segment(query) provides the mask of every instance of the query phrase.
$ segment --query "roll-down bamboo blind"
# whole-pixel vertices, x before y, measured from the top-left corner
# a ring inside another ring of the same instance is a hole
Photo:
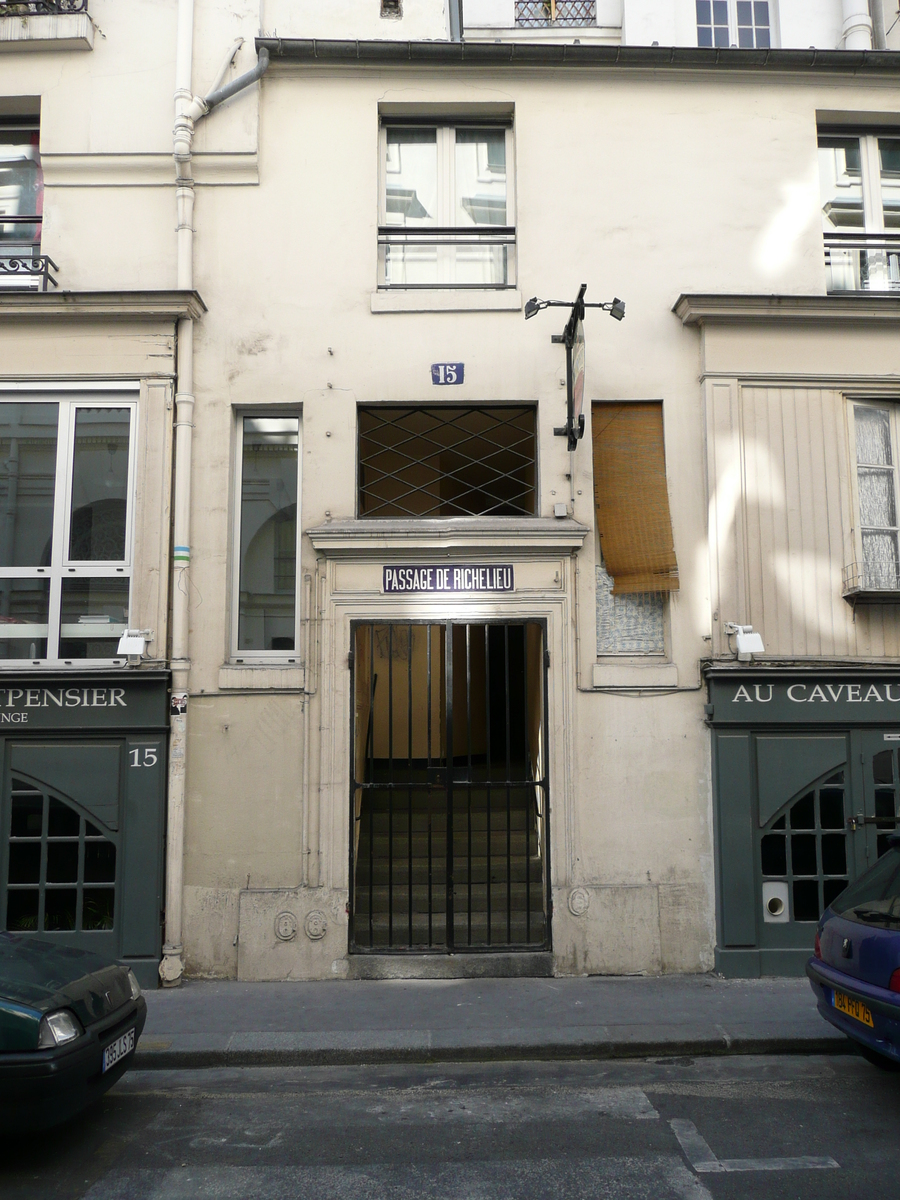
[[[675,591],[679,584],[668,499],[661,402],[593,402],[592,411],[593,470],[596,517],[606,570],[614,580],[613,594],[625,594]]]

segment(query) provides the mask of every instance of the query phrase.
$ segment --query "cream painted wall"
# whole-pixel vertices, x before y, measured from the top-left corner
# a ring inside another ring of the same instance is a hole
[[[326,7],[314,0],[257,0],[259,7],[259,25],[266,35],[290,38],[309,38],[398,40],[446,39],[449,35],[449,22],[447,0],[402,0],[402,18],[382,18],[380,0],[331,0]]]

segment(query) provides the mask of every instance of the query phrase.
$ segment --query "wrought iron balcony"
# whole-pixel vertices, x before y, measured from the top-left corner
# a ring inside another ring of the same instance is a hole
[[[883,562],[853,562],[843,568],[842,575],[842,594],[848,601],[893,602],[900,600],[900,566],[891,560]]]
[[[40,15],[58,15],[88,13],[88,0],[0,0],[0,18],[16,16],[20,17]]]
[[[587,27],[596,25],[596,0],[515,0],[515,21],[517,27],[546,28]]]
[[[0,249],[0,290],[37,290],[45,292],[49,290],[49,286],[58,287],[58,281],[50,272],[59,270],[57,264],[46,255],[19,254],[15,255],[9,254]]]
[[[900,234],[825,233],[825,258],[827,273],[827,288],[828,292],[853,291],[874,291],[879,292],[900,290]]]

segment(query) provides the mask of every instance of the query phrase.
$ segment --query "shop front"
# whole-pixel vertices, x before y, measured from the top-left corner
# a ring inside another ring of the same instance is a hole
[[[156,987],[161,944],[168,714],[168,675],[164,671],[129,673],[121,670],[33,675],[4,675],[0,682],[0,912],[5,930],[30,933],[120,960],[132,968],[143,987]]]
[[[887,836],[897,828],[900,776],[900,672],[884,670],[794,670],[714,668],[707,672],[709,695],[707,715],[712,734],[717,880],[717,968],[728,976],[800,974],[812,948],[816,924],[824,908],[887,849]]]

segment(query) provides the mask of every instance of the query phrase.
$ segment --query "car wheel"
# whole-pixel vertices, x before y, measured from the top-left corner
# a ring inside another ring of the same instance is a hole
[[[854,1045],[858,1052],[871,1064],[879,1069],[891,1072],[896,1072],[900,1071],[900,1063],[878,1052],[863,1044],[856,1042]]]

